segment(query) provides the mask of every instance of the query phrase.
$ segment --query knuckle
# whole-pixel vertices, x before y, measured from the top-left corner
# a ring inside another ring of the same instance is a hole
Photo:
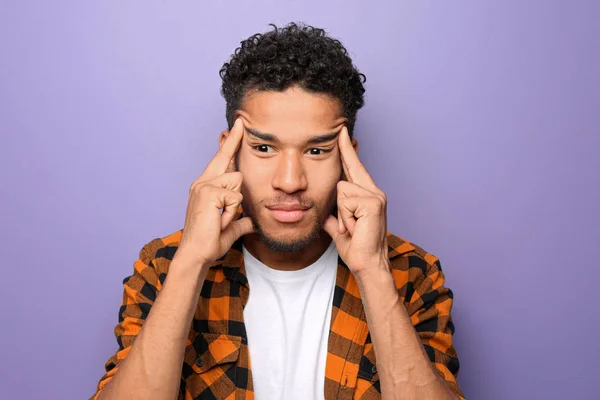
[[[200,185],[201,184],[197,181],[196,181],[190,186],[189,193],[191,195],[197,192]]]
[[[204,198],[207,196],[211,196],[214,192],[214,187],[209,185],[199,185],[195,188],[194,193],[195,195],[200,198]]]
[[[383,211],[385,208],[385,204],[383,202],[378,199],[375,203],[376,210],[379,212]]]
[[[232,205],[234,205],[240,202],[240,197],[238,192],[232,190],[228,190],[225,192],[226,202]]]

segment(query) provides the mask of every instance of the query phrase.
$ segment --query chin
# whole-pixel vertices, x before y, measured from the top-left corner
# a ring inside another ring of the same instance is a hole
[[[273,251],[280,252],[296,252],[301,251],[313,243],[314,240],[320,237],[321,225],[314,220],[309,219],[308,221],[301,221],[291,224],[285,224],[274,221],[263,222],[263,220],[255,221],[255,226],[258,234],[262,242]]]
[[[287,236],[272,236],[264,232],[259,232],[259,236],[262,243],[266,245],[272,252],[287,253],[296,253],[304,250],[312,244],[316,239],[320,237],[318,231],[314,232],[311,232],[307,235],[291,237]]]
[[[260,231],[265,236],[273,240],[285,242],[292,242],[300,238],[310,236],[313,231],[319,228],[313,224],[308,225],[306,224],[286,224],[276,223],[272,224],[258,225]]]

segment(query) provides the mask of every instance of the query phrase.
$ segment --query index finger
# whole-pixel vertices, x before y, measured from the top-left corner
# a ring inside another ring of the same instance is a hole
[[[342,162],[345,167],[346,174],[349,181],[359,185],[368,190],[378,190],[376,185],[364,166],[360,161],[352,145],[346,126],[344,126],[341,131],[339,137],[339,144]]]
[[[209,163],[204,173],[211,177],[216,177],[224,174],[238,150],[243,134],[243,124],[241,118],[237,118],[227,138],[217,153]]]

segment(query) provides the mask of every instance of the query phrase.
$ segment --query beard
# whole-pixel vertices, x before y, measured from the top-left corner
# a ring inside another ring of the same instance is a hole
[[[319,238],[323,226],[323,222],[317,216],[311,224],[312,226],[311,230],[307,233],[300,237],[289,240],[278,239],[268,234],[261,225],[258,219],[253,215],[251,219],[258,235],[262,243],[266,245],[272,252],[286,252],[293,253],[302,251],[306,248],[315,240]]]
[[[299,236],[289,239],[279,238],[269,234],[258,218],[257,209],[262,204],[257,205],[251,201],[243,201],[242,206],[244,216],[248,216],[252,222],[256,233],[261,241],[270,251],[284,253],[295,253],[304,250],[316,240],[320,238],[320,234],[323,229],[324,219],[319,215],[318,208],[311,222],[309,231]],[[315,203],[298,197],[293,195],[295,201],[304,205],[309,205],[313,210]],[[327,207],[331,212],[337,214],[335,202],[330,199],[328,202]],[[250,196],[244,195],[244,200]]]

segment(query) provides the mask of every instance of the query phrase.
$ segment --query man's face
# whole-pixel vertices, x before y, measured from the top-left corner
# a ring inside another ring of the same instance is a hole
[[[341,179],[342,169],[338,146],[337,136],[345,123],[340,102],[325,95],[310,93],[298,87],[293,87],[283,92],[260,91],[247,95],[237,115],[243,118],[245,128],[244,135],[236,160],[236,166],[243,176],[242,193],[244,197],[242,205],[245,215],[251,217],[263,242],[272,250],[283,252],[300,251],[318,237],[323,223],[336,204],[336,184]]]

